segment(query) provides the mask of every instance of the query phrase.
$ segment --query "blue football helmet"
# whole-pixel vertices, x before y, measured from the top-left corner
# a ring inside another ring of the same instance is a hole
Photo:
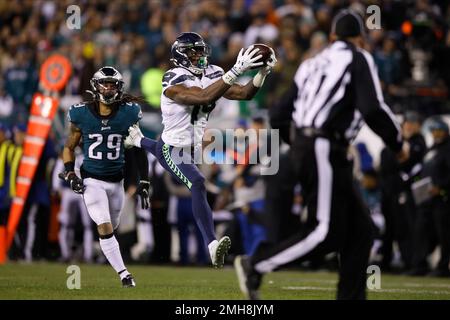
[[[98,100],[107,105],[109,105],[120,100],[122,98],[123,90],[124,83],[123,78],[119,71],[114,68],[109,66],[106,66],[101,68],[95,73],[93,77],[90,81],[91,87],[96,98]]]
[[[171,48],[171,52],[172,58],[169,60],[176,66],[184,68],[197,75],[202,74],[204,69],[206,69],[208,65],[208,58],[211,52],[211,48],[206,44],[204,40],[199,34],[192,32],[186,32],[179,35]]]

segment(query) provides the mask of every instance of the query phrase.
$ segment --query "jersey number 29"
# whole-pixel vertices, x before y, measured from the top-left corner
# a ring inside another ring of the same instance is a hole
[[[107,148],[113,152],[106,152],[106,160],[117,160],[120,155],[120,149],[121,145],[122,135],[118,134],[111,134],[107,136]],[[103,134],[89,134],[89,139],[96,139],[89,147],[88,152],[88,157],[92,159],[100,160],[104,160],[103,156],[105,152],[99,151],[94,151],[98,146],[102,144],[103,140]]]

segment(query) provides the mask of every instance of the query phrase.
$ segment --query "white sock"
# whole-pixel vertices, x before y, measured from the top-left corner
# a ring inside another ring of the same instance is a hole
[[[117,273],[121,272],[119,275],[122,280],[125,277],[129,274],[124,264],[120,251],[119,245],[114,235],[110,238],[106,239],[99,239],[100,246],[104,254],[111,265]]]

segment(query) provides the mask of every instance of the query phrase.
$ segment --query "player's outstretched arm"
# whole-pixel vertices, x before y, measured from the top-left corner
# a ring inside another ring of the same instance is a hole
[[[150,198],[152,191],[150,183],[149,174],[149,167],[147,155],[145,149],[134,147],[128,148],[125,151],[125,162],[130,162],[130,165],[127,166],[126,173],[127,175],[132,177],[131,181],[132,180],[138,180],[139,182],[133,196],[139,196],[141,201],[141,209],[148,209],[150,205]]]
[[[81,137],[81,130],[73,124],[71,122],[70,127],[70,131],[63,150],[63,160],[64,164],[72,162],[73,164],[75,161],[75,149],[78,145],[80,141]]]
[[[234,84],[228,89],[224,95],[225,98],[232,100],[248,100],[252,99],[257,92],[262,86],[266,77],[272,70],[275,66],[277,62],[276,56],[274,50],[271,48],[272,53],[267,61],[266,66],[262,67],[254,77],[251,82],[250,80],[244,87],[238,84]]]
[[[63,150],[63,160],[65,169],[63,173],[59,175],[59,177],[69,183],[71,187],[74,192],[82,194],[85,188],[81,179],[76,176],[74,166],[75,168],[75,149],[78,145],[80,141],[81,137],[81,130],[71,123],[70,128],[70,132]]]
[[[167,88],[164,93],[167,97],[181,104],[190,105],[202,105],[211,104],[224,95],[224,94],[234,83],[239,76],[250,68],[261,66],[263,62],[255,62],[262,57],[258,53],[259,49],[252,46],[246,49],[248,50],[241,49],[235,64],[229,71],[222,76],[222,78],[206,88],[192,87],[187,88],[183,85],[177,85]]]

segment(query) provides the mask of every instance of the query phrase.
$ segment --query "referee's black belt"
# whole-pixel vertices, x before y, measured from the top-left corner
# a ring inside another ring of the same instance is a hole
[[[348,142],[342,134],[337,132],[329,132],[325,130],[319,128],[309,127],[302,127],[300,128],[296,128],[296,134],[302,136],[312,138],[324,138],[337,143],[347,146]]]

